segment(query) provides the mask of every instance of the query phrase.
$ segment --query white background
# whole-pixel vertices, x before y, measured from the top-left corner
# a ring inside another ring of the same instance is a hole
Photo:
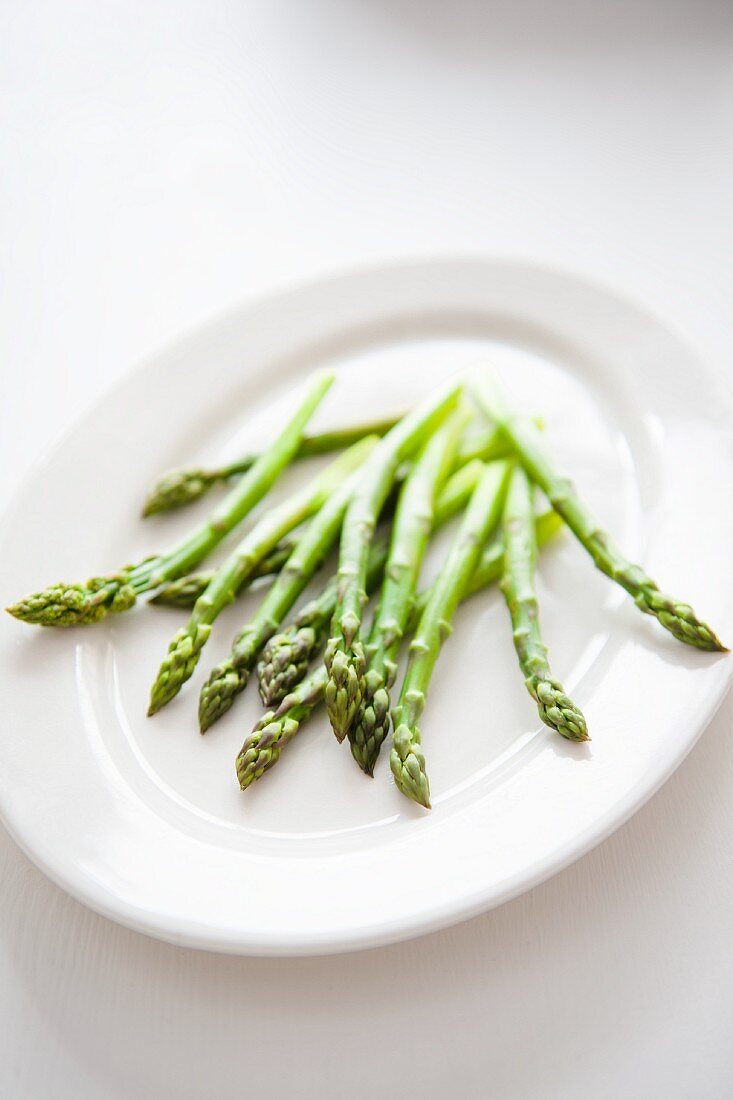
[[[0,8],[0,499],[5,502],[35,458],[129,365],[167,340],[243,299],[353,264],[412,256],[490,254],[557,264],[628,293],[688,338],[711,365],[732,378],[733,8],[726,0],[553,0],[278,0],[1,2]],[[630,823],[574,867],[509,905],[462,926],[407,944],[351,956],[297,961],[232,959],[175,949],[124,930],[86,911],[45,880],[3,835],[0,846],[0,1095],[26,1100],[269,1097],[460,1097],[562,1100],[729,1098],[733,1093],[733,752],[730,698],[682,768]]]

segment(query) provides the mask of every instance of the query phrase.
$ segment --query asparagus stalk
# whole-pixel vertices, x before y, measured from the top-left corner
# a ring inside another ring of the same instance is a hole
[[[193,673],[201,652],[210,635],[213,623],[225,606],[235,598],[236,593],[264,556],[268,554],[282,537],[319,509],[340,484],[363,460],[365,447],[364,440],[340,456],[309,485],[267,513],[253,529],[249,531],[217,571],[204,593],[196,602],[186,626],[174,635],[151,690],[148,714],[153,715],[171,700]]]
[[[445,487],[461,498],[462,504],[465,503],[464,493],[467,486],[473,488],[484,466],[477,456],[483,453],[493,457],[496,449],[491,441],[498,437],[498,431],[494,429],[467,445],[461,444],[461,454],[465,459],[465,464],[456,459],[456,470]],[[215,569],[194,572],[164,584],[148,602],[153,605],[191,609],[214,577]],[[259,578],[279,573],[297,543],[297,535],[285,538],[259,565],[238,591],[237,595],[246,590],[251,582]],[[506,443],[502,442],[504,455],[508,449]],[[269,705],[273,700],[264,700]]]
[[[264,704],[270,707],[280,702],[306,674],[307,668],[325,640],[337,601],[338,581],[335,577],[325,587],[320,596],[303,607],[292,623],[270,639],[263,650],[258,669],[261,696]],[[436,529],[458,513],[465,505],[483,472],[484,464],[477,460],[473,460],[454,473],[443,485],[435,506],[434,525]],[[380,580],[386,559],[388,544],[378,536],[370,552],[366,589],[370,593]]]
[[[272,636],[319,566],[337,538],[349,500],[357,485],[360,471],[357,467],[351,476],[340,482],[330,479],[333,490],[303,535],[253,618],[237,635],[227,658],[213,669],[201,691],[199,703],[199,720],[202,733],[230,709],[236,696],[244,690],[259,652],[266,641]],[[364,461],[379,440],[376,435],[359,440],[332,468],[343,467],[346,457],[351,456],[352,465]]]
[[[325,660],[329,674],[326,701],[332,727],[338,740],[343,740],[352,724],[363,693],[365,658],[359,635],[363,608],[366,598],[365,585],[370,547],[377,521],[400,464],[413,454],[456,406],[462,393],[462,385],[456,384],[422,403],[385,436],[367,461],[358,489],[351,500],[343,524],[340,548],[338,593]]]
[[[381,595],[366,649],[367,665],[362,698],[357,709],[355,721],[348,733],[352,754],[362,770],[371,775],[382,742],[389,728],[389,692],[397,673],[397,658],[414,598],[420,567],[434,522],[435,500],[454,456],[463,422],[458,413],[446,421],[425,446],[405,482],[398,502],[389,554],[385,569]]]
[[[536,703],[543,722],[569,740],[581,742],[589,739],[583,714],[567,695],[561,683],[553,677],[540,631],[538,602],[535,587],[535,573],[537,546],[533,514],[533,490],[525,470],[518,466],[512,473],[503,515],[504,570],[501,585],[511,617],[514,643],[527,688]]]
[[[389,690],[394,680],[387,686],[372,688],[370,678],[371,668],[367,675],[367,684],[364,701],[358,717],[352,744],[352,754],[366,773],[372,775],[380,751],[389,729]],[[461,598],[465,599],[500,580],[503,571],[504,553],[502,540],[494,540],[483,552],[469,583]],[[562,528],[562,519],[551,509],[535,517],[536,544],[541,547]],[[405,633],[412,634],[426,607],[432,589],[428,588],[418,593],[410,610]],[[439,503],[436,513],[436,530],[442,521]],[[441,500],[448,495],[444,490]]]
[[[458,448],[455,461],[455,467],[459,468],[476,459],[480,460],[485,463],[510,456],[512,452],[512,448],[501,429],[497,427],[490,427],[479,431],[471,430],[464,436]],[[543,422],[538,416],[531,421],[541,430],[543,426]]]
[[[478,592],[500,581],[504,571],[504,549],[503,538],[499,536],[491,541],[485,548],[466,588],[462,593],[461,600],[467,599]],[[535,535],[537,547],[541,548],[559,533],[563,526],[563,521],[554,510],[549,510],[534,516]],[[432,589],[428,588],[418,595],[410,621],[410,627],[414,629],[426,607]]]
[[[640,610],[653,616],[680,641],[703,650],[726,651],[725,647],[710,626],[699,620],[692,608],[661,591],[651,577],[638,565],[626,558],[581,499],[571,481],[558,470],[534,428],[511,410],[491,373],[486,371],[476,375],[473,386],[479,404],[503,432],[531,479],[538,484],[572,532],[588,552],[597,567],[629,593]]]
[[[498,522],[510,468],[505,461],[487,467],[472,496],[456,536],[440,573],[434,584],[410,646],[408,663],[398,703],[393,711],[394,735],[390,763],[397,786],[404,794],[426,808],[430,808],[429,786],[418,723],[425,705],[426,692],[441,646],[450,633],[453,614],[478,562],[482,546],[490,530]]]
[[[190,609],[195,605],[196,601],[204,592],[215,575],[216,569],[208,569],[194,572],[165,584],[148,601],[150,605]],[[244,592],[255,580],[279,574],[292,553],[298,541],[295,534],[284,538],[257,566],[237,591],[237,596]]]
[[[151,489],[145,502],[142,514],[147,516],[183,507],[203,496],[215,484],[245,473],[253,466],[260,456],[260,452],[252,452],[229,464],[216,468],[189,467],[176,469],[163,474]],[[369,423],[312,434],[303,434],[296,456],[302,458],[319,455],[348,447],[366,436],[383,436],[393,427],[399,418],[388,418]]]
[[[164,553],[146,558],[141,562],[79,584],[60,583],[24,598],[6,610],[21,621],[47,626],[76,626],[98,622],[108,614],[122,612],[132,607],[141,593],[159,587],[168,581],[185,574],[203,560],[250,511],[269,490],[296,450],[304,427],[332,384],[334,375],[330,372],[317,372],[298,408],[274,444],[266,451],[205,521],[180,542]]]
[[[317,665],[305,679],[294,685],[292,692],[264,715],[245,742],[237,758],[236,766],[241,788],[246,789],[279,760],[281,751],[295,736],[301,727],[323,700],[327,681],[327,673],[324,665]],[[503,542],[497,538],[485,549],[462,598],[466,598],[500,580],[503,568]],[[562,522],[554,512],[547,512],[537,517],[536,524],[538,544],[542,545],[559,532]],[[408,634],[417,625],[433,590],[429,588],[419,594],[410,616]]]
[[[152,487],[145,502],[142,513],[145,517],[186,506],[206,494],[213,485],[241,475],[249,470],[259,456],[259,452],[253,452],[233,462],[217,468],[189,467],[177,468],[163,474]],[[363,424],[312,434],[304,434],[296,458],[304,458],[319,455],[347,447],[367,435],[383,436],[399,421],[399,416]],[[472,432],[461,443],[456,458],[456,465],[463,465],[476,458],[486,462],[508,455],[509,447],[499,429],[486,429],[480,432]]]

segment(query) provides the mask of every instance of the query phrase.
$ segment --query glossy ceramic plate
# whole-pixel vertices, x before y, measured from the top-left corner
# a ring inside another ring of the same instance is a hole
[[[395,791],[384,752],[374,780],[363,777],[320,713],[285,751],[277,767],[244,795],[238,789],[232,760],[261,710],[253,687],[204,739],[196,731],[196,698],[202,679],[256,603],[252,594],[222,615],[194,680],[159,717],[145,719],[148,688],[181,613],[144,607],[92,628],[53,633],[4,619],[2,626],[1,809],[17,842],[52,879],[96,910],[131,927],[180,944],[256,955],[322,953],[393,942],[468,917],[524,891],[579,857],[632,814],[684,758],[724,695],[732,659],[683,648],[599,574],[569,534],[545,551],[540,568],[541,615],[555,670],[586,714],[593,740],[573,747],[541,727],[516,665],[505,609],[496,590],[480,595],[461,609],[436,671],[422,728],[435,806],[428,815]],[[317,419],[324,426],[405,408],[435,383],[482,359],[493,361],[515,398],[544,417],[548,440],[606,524],[665,587],[689,600],[728,642],[733,636],[730,555],[733,538],[733,421],[723,395],[686,346],[635,306],[591,285],[550,271],[489,261],[399,265],[320,282],[244,308],[186,339],[137,370],[87,415],[27,481],[3,524],[0,553],[4,601],[61,578],[79,579],[166,546],[191,524],[196,512],[141,521],[138,508],[154,473],[182,462],[220,462],[269,434],[311,369],[332,364],[339,378]],[[282,479],[280,496],[305,474],[301,467]],[[446,544],[442,537],[425,565],[428,577]]]

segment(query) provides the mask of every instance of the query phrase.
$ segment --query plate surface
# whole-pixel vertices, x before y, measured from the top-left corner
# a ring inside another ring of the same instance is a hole
[[[78,899],[130,927],[184,945],[251,954],[313,954],[383,944],[435,929],[507,900],[567,865],[612,832],[652,794],[689,751],[725,693],[733,661],[683,648],[600,575],[568,533],[545,551],[540,564],[541,617],[554,668],[585,713],[593,741],[573,747],[541,727],[516,666],[505,609],[497,591],[482,593],[461,609],[434,676],[422,729],[435,805],[429,816],[403,799],[390,782],[386,751],[373,781],[364,778],[319,714],[285,751],[276,769],[243,795],[232,770],[236,751],[261,711],[254,686],[204,739],[198,735],[195,715],[198,686],[257,602],[252,594],[222,615],[193,682],[156,719],[145,719],[148,688],[182,613],[144,607],[87,630],[56,632],[29,628],[4,617],[1,628],[4,733],[0,747],[0,810],[14,838],[43,870]],[[339,378],[317,418],[321,426],[400,411],[433,384],[482,359],[492,360],[515,397],[544,418],[548,440],[602,520],[665,588],[686,599],[729,641],[733,636],[730,554],[733,537],[733,420],[726,399],[683,343],[636,307],[602,290],[556,272],[497,262],[455,261],[370,270],[301,288],[223,318],[145,364],[94,408],[50,455],[18,494],[0,533],[4,602],[59,578],[80,579],[164,547],[193,523],[195,512],[145,521],[136,518],[147,485],[159,470],[191,461],[218,462],[268,436],[312,368],[333,364]],[[449,532],[432,546],[424,577],[434,571]],[[277,489],[281,497],[308,472],[294,468]]]

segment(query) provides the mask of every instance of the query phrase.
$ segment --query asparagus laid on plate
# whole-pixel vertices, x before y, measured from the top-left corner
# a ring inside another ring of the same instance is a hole
[[[629,593],[640,610],[653,616],[680,641],[703,650],[726,651],[725,647],[710,626],[699,620],[692,608],[661,591],[645,570],[625,557],[582,500],[571,481],[559,471],[535,428],[510,408],[491,371],[485,370],[475,375],[473,389],[480,406],[502,431],[532,480],[538,484],[572,532],[589,553],[597,567]]]
[[[190,610],[209,585],[215,574],[215,568],[193,572],[163,585],[147,602],[152,605]],[[297,543],[297,535],[290,535],[281,540],[271,553],[266,556],[246,579],[237,591],[237,596],[245,592],[254,581],[262,578],[271,577],[279,573],[292,553]]]
[[[280,702],[305,675],[311,662],[326,641],[337,598],[338,580],[334,575],[326,584],[320,594],[302,607],[288,625],[270,639],[263,650],[258,666],[260,695],[265,706],[272,706]],[[371,592],[380,581],[387,555],[388,540],[378,535],[371,549],[366,582],[367,593]]]
[[[359,466],[373,449],[379,438],[372,435],[355,444],[331,467],[336,473],[327,479],[331,495],[327,496],[252,619],[235,637],[229,656],[212,670],[200,693],[199,708],[199,725],[202,733],[230,709],[237,695],[244,690],[261,648],[275,632],[316,571],[338,536],[348,502],[358,484]],[[342,469],[348,456],[354,471],[350,477],[342,478]]]
[[[141,593],[151,590],[187,573],[198,564],[235,528],[270,489],[297,449],[304,428],[332,384],[334,377],[333,372],[316,372],[298,408],[273,444],[256,462],[205,521],[165,553],[149,557],[136,565],[126,566],[114,572],[75,584],[60,583],[26,597],[7,609],[15,617],[26,622],[46,626],[71,626],[97,623],[109,613],[119,613],[132,607]]]
[[[533,507],[533,491],[525,470],[517,466],[512,473],[502,519],[504,555],[504,569],[501,585],[511,617],[514,644],[528,691],[535,701],[542,721],[569,740],[581,742],[589,739],[584,715],[567,695],[561,683],[552,675],[540,629],[538,604],[535,586],[535,573],[537,549]]]
[[[196,602],[186,625],[174,635],[151,690],[148,715],[155,714],[173,698],[192,674],[211,632],[213,623],[226,605],[234,600],[237,591],[259,563],[288,532],[298,526],[309,516],[316,512],[363,460],[364,445],[364,440],[341,455],[307,486],[270,511],[249,531],[219,568],[205,591]]]
[[[501,429],[497,427],[484,428],[479,430],[472,426],[466,433],[460,443],[456,454],[455,463],[456,469],[476,459],[480,460],[485,463],[509,456],[512,452],[512,448]],[[542,429],[543,423],[540,417],[533,417],[532,421],[538,428]]]
[[[258,669],[261,696],[264,704],[271,707],[280,702],[304,676],[309,665],[325,641],[336,604],[338,582],[336,577],[324,587],[321,594],[302,608],[291,623],[271,638],[263,650]],[[484,470],[484,463],[473,460],[452,474],[442,487],[435,508],[434,525],[436,529],[453,517],[464,507]],[[378,533],[370,552],[366,589],[370,593],[380,581],[386,558],[389,541]]]
[[[394,733],[390,764],[397,786],[404,794],[426,808],[430,808],[429,786],[418,723],[424,708],[427,688],[442,645],[450,634],[452,617],[476,567],[486,537],[499,519],[511,466],[505,462],[497,462],[487,467],[472,496],[443,566],[434,584],[409,648],[408,664],[398,702],[393,711]]]
[[[483,466],[476,456],[485,454],[488,459],[508,454],[508,447],[502,436],[498,448],[496,442],[500,434],[495,428],[483,433],[473,433],[473,442],[469,439],[462,441],[455,462],[456,470],[444,489],[462,496],[466,486],[473,486]],[[151,605],[191,609],[212,579],[216,570],[209,569],[191,573],[164,584],[148,601]],[[237,595],[246,591],[250,583],[262,577],[268,577],[279,573],[299,540],[296,534],[287,537],[259,564],[251,576],[245,580]],[[268,705],[273,701],[264,699]]]
[[[462,393],[462,384],[455,384],[422,403],[388,432],[367,461],[358,489],[351,500],[343,524],[340,547],[338,595],[325,659],[329,675],[326,691],[326,703],[332,727],[338,740],[343,740],[352,724],[363,693],[365,659],[360,633],[363,608],[367,598],[365,585],[370,549],[379,515],[388,496],[400,464],[413,454],[457,405]]]
[[[385,569],[381,594],[366,649],[367,667],[362,698],[358,706],[355,721],[348,733],[352,754],[362,770],[371,775],[381,745],[389,729],[390,690],[397,674],[397,658],[414,599],[421,564],[434,523],[436,497],[452,463],[464,419],[459,411],[448,419],[424,446],[403,486],[396,510],[389,553]]]
[[[215,484],[246,473],[260,457],[260,452],[253,452],[229,464],[216,468],[187,467],[172,470],[163,474],[150,490],[143,509],[143,517],[184,507],[203,496]],[[311,434],[303,433],[296,457],[303,458],[319,455],[346,448],[368,436],[382,436],[393,427],[399,417]],[[479,436],[476,443],[480,445],[482,437],[486,446],[486,436]]]
[[[199,499],[216,484],[246,473],[259,457],[259,452],[254,452],[219,468],[185,467],[174,469],[163,474],[152,487],[145,502],[142,514],[147,516],[181,508]],[[399,416],[313,434],[304,433],[296,457],[300,459],[320,455],[348,447],[361,438],[371,435],[383,436],[399,421]],[[460,444],[455,465],[463,465],[476,457],[486,462],[508,455],[508,445],[502,433],[497,428],[471,432]]]
[[[236,767],[241,789],[246,789],[276,763],[282,750],[293,738],[323,700],[327,681],[327,673],[324,665],[318,665],[298,683],[293,685],[292,691],[262,717],[244,744],[237,758]],[[503,542],[497,538],[484,551],[462,597],[466,598],[499,581],[503,570]],[[556,535],[563,524],[555,512],[546,512],[536,518],[537,539],[540,546]],[[430,597],[431,589],[427,588],[419,594],[411,612],[406,633],[411,632],[418,623]]]
[[[323,700],[328,679],[328,675],[325,665],[319,665],[288,694],[276,709],[268,711],[260,720],[245,742],[236,759],[236,770],[241,790],[245,790],[276,763],[282,750],[298,732],[301,725],[311,714],[314,708]]]

